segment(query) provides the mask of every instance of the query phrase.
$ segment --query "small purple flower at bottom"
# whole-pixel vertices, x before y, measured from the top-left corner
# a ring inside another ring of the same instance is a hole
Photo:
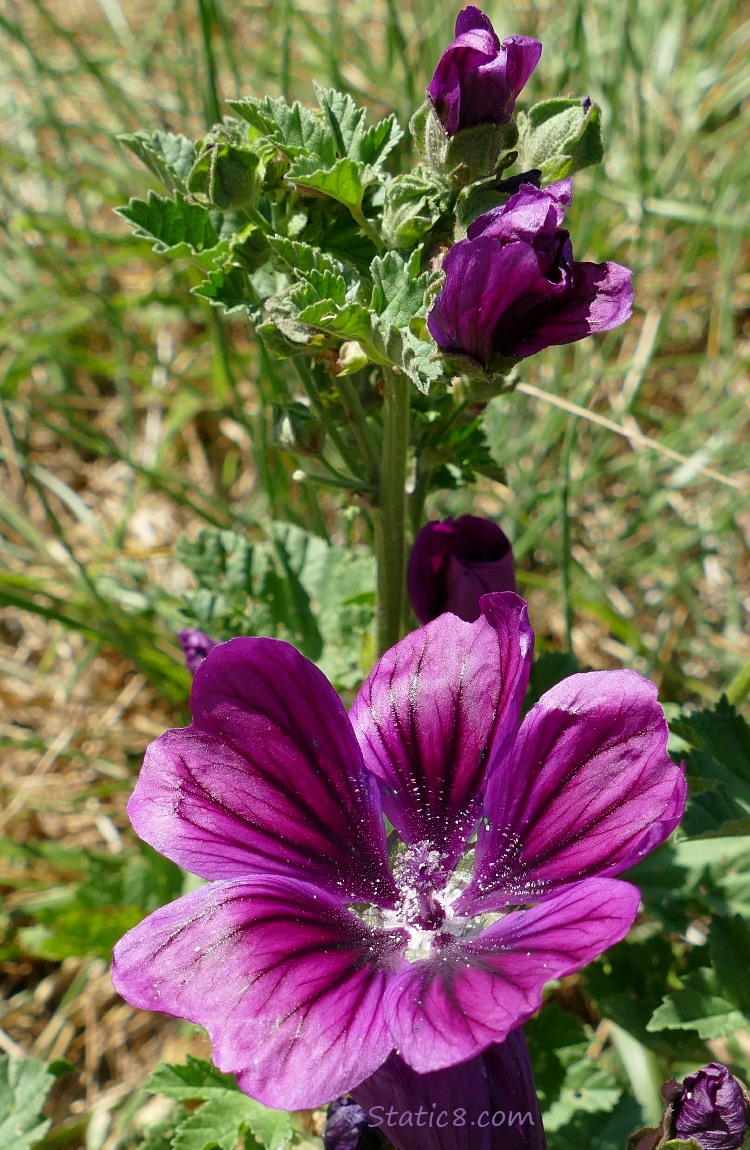
[[[344,1096],[333,1101],[328,1108],[323,1139],[325,1150],[353,1150],[364,1145],[365,1140],[362,1136],[368,1128],[368,1118],[362,1107],[351,1098]]]
[[[117,943],[113,972],[114,987],[133,1005],[184,1018],[208,1029],[217,1067],[236,1074],[241,1089],[272,1108],[312,1108],[359,1087],[395,1054],[418,1075],[445,1070],[486,1054],[540,1008],[544,983],[576,971],[624,937],[638,913],[639,890],[615,877],[665,840],[681,818],[685,799],[685,774],[666,754],[667,728],[653,685],[629,670],[574,675],[547,692],[519,724],[534,644],[524,602],[511,592],[483,596],[480,619],[469,624],[448,613],[400,641],[379,660],[347,713],[326,677],[288,643],[266,638],[238,638],[214,648],[196,672],[191,699],[192,726],[167,732],[151,745],[128,809],[133,826],[145,841],[208,884],[152,914]],[[384,813],[395,832],[386,840]]]
[[[748,1124],[748,1102],[742,1087],[724,1065],[713,1062],[685,1078],[673,1100],[674,1128],[676,1137],[687,1140],[692,1138],[705,1150],[740,1150]]]
[[[538,41],[522,36],[511,36],[501,43],[488,17],[478,7],[470,6],[459,12],[455,27],[455,39],[443,53],[427,91],[429,97],[447,135],[453,136],[460,130],[483,123],[505,124],[512,118],[516,99],[531,75],[541,56],[542,46]]]
[[[418,621],[424,625],[448,610],[470,623],[480,617],[480,598],[488,592],[515,591],[515,569],[511,543],[498,525],[487,519],[465,514],[457,519],[433,520],[424,525],[416,535],[409,557],[407,581],[410,602]]]
[[[397,1055],[393,1053],[378,1071],[353,1091],[370,1121],[396,1150],[546,1150],[546,1141],[528,1053],[521,1028],[511,1033],[504,1043],[491,1045],[481,1055],[457,1066],[421,1075],[416,1073]]]
[[[567,179],[541,189],[526,183],[506,203],[483,214],[470,225],[466,238],[449,249],[443,264],[446,280],[429,314],[428,327],[438,346],[448,353],[466,355],[488,368],[494,356],[523,359],[549,346],[566,344],[621,325],[631,315],[633,299],[630,270],[613,262],[598,264],[574,261],[569,232],[563,227],[564,205],[571,203],[571,181]]]
[[[183,652],[187,668],[193,675],[212,649],[217,646],[217,642],[201,630],[189,628],[181,630],[177,637]]]

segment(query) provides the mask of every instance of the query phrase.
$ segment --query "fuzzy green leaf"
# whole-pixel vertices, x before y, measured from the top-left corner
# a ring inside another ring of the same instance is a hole
[[[359,162],[345,157],[338,160],[329,168],[322,168],[315,158],[300,158],[290,168],[286,178],[299,188],[303,188],[313,193],[330,197],[343,205],[348,209],[361,210],[364,194],[367,188],[376,178],[373,170]]]
[[[144,1088],[151,1093],[161,1093],[172,1099],[178,1100],[205,1101],[215,1096],[222,1096],[228,1091],[239,1092],[234,1076],[222,1073],[210,1062],[188,1055],[185,1064],[160,1063],[149,1077]]]
[[[136,236],[153,241],[153,250],[174,258],[194,256],[210,252],[213,256],[222,238],[210,213],[202,206],[188,202],[179,192],[173,200],[149,192],[147,200],[131,199],[128,205],[117,209],[117,213],[132,225]],[[229,251],[229,244],[225,241],[224,247]]]
[[[187,137],[162,131],[147,132],[139,131],[118,135],[118,140],[132,151],[149,169],[171,193],[185,193],[187,189],[187,178],[195,162],[196,156],[195,146]]]
[[[647,1027],[648,1031],[671,1030],[695,1030],[702,1039],[709,1040],[730,1034],[740,1027],[748,1028],[750,1021],[725,992],[716,971],[710,968],[702,968],[687,976],[681,989],[666,996],[654,1013]]]
[[[43,1137],[50,1125],[50,1120],[42,1116],[41,1111],[49,1091],[54,1081],[54,1076],[49,1073],[44,1063],[33,1059],[17,1059],[4,1054],[0,1059],[0,1150],[28,1150]]]

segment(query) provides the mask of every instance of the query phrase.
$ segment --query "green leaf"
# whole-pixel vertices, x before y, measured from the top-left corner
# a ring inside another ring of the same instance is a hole
[[[326,89],[314,82],[315,94],[334,145],[336,154],[340,157],[358,157],[359,147],[364,131],[365,109],[357,106],[351,96],[333,89]]]
[[[41,1111],[49,1091],[54,1081],[54,1076],[49,1073],[44,1063],[33,1059],[16,1059],[4,1054],[0,1059],[0,1150],[28,1150],[43,1137],[50,1125],[50,1120],[42,1116]]]
[[[308,279],[310,272],[328,273],[344,278],[344,267],[339,261],[334,259],[326,252],[307,243],[280,236],[274,236],[268,238],[268,244],[271,250],[298,279]]]
[[[520,157],[519,162],[523,170],[540,169],[544,183],[553,182],[601,161],[603,157],[600,108],[585,98],[556,98],[536,104],[526,113],[519,113],[518,120]]]
[[[716,971],[710,968],[702,968],[685,977],[682,989],[667,995],[654,1013],[647,1027],[648,1031],[673,1030],[695,1030],[702,1039],[707,1040],[730,1034],[740,1027],[747,1028],[750,1023],[745,1015],[725,993]]]
[[[329,168],[322,168],[315,157],[304,158],[300,157],[290,168],[287,174],[287,179],[299,188],[303,188],[316,194],[329,197],[340,203],[350,210],[360,211],[366,189],[376,178],[374,171],[365,165],[346,157],[339,159]]]
[[[582,1023],[575,1017],[565,1012],[554,1002],[548,1002],[537,1015],[524,1025],[524,1031],[533,1067],[535,1084],[543,1107],[547,1108],[558,1096],[565,1081],[566,1069],[558,1053],[568,1047],[580,1047],[587,1039]]]
[[[611,1111],[621,1097],[622,1091],[613,1076],[589,1057],[584,1046],[558,1052],[566,1065],[566,1074],[559,1096],[546,1112],[544,1119],[546,1130],[554,1131],[564,1126],[578,1113],[605,1113]]]
[[[731,1000],[741,1011],[750,1017],[750,982],[748,981],[747,960],[750,955],[750,922],[738,915],[731,917],[716,915],[712,919],[709,939],[711,956],[716,968],[718,983],[721,987],[722,995]]]
[[[391,113],[388,117],[366,130],[360,141],[358,158],[367,164],[380,166],[384,160],[397,145],[403,137],[404,133],[395,115]]]
[[[210,1062],[188,1055],[185,1064],[160,1063],[145,1082],[145,1089],[152,1093],[161,1093],[174,1100],[205,1101],[216,1096],[223,1097],[226,1092],[231,1091],[239,1092],[234,1076],[222,1073]]]
[[[135,236],[153,241],[153,250],[167,254],[174,258],[201,254],[216,249],[221,238],[208,211],[202,206],[187,201],[179,192],[174,199],[163,198],[150,191],[147,200],[131,199],[128,205],[117,209],[117,213],[133,225]]]
[[[705,838],[720,835],[750,835],[750,727],[745,720],[726,699],[722,698],[713,709],[682,714],[670,726],[688,745],[686,765],[691,785],[691,798],[682,826],[682,831],[691,837]]]
[[[381,325],[384,329],[389,325],[399,328],[407,328],[415,316],[426,314],[425,296],[428,290],[439,278],[438,273],[428,272],[419,274],[419,259],[412,258],[408,262],[398,253],[392,251],[374,258],[370,268],[374,286],[370,306],[379,316]]]
[[[196,160],[196,151],[194,145],[187,137],[157,130],[152,132],[140,131],[118,135],[117,139],[134,153],[149,169],[171,193],[187,193],[187,178]]]
[[[416,246],[447,212],[450,204],[450,185],[436,173],[421,166],[413,171],[396,177],[387,184],[384,203],[382,229],[389,247],[408,250]]]
[[[232,266],[226,266],[212,269],[205,280],[192,289],[193,294],[209,300],[212,305],[221,306],[228,315],[239,311],[250,312],[258,305],[258,297],[245,270]]]
[[[327,163],[332,163],[335,159],[332,137],[319,113],[306,108],[297,102],[290,105],[282,98],[267,97],[263,100],[249,97],[240,100],[228,101],[230,107],[272,141],[278,149],[291,158],[301,155],[312,155]]]

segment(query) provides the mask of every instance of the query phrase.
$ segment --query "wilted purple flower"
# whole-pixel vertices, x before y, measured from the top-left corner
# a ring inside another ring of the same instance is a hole
[[[488,17],[478,7],[470,6],[459,12],[455,27],[455,39],[442,55],[427,91],[447,135],[452,136],[462,129],[487,122],[498,124],[507,123],[513,115],[515,100],[531,75],[541,55],[542,45],[536,40],[521,36],[512,36],[500,42]]]
[[[193,675],[211,650],[216,647],[218,643],[200,629],[182,629],[178,634],[178,640],[182,648],[187,668]]]
[[[424,525],[416,536],[410,553],[407,577],[409,599],[417,619],[424,625],[448,610],[471,623],[480,617],[480,597],[491,591],[515,591],[514,560],[510,541],[498,525],[487,519],[464,514],[457,519],[433,520]]]
[[[509,592],[484,596],[481,618],[471,625],[448,613],[405,638],[381,658],[362,687],[349,716],[325,676],[289,644],[266,638],[237,638],[212,650],[193,679],[191,727],[167,732],[150,746],[128,811],[140,837],[209,884],[152,913],[116,946],[113,976],[117,990],[133,1005],[185,1018],[208,1028],[218,1067],[237,1075],[240,1088],[269,1106],[293,1109],[317,1106],[363,1083],[396,1051],[419,1074],[472,1060],[503,1040],[539,1007],[544,983],[577,970],[625,935],[639,908],[637,888],[612,877],[662,842],[681,818],[685,794],[684,773],[666,755],[667,728],[653,685],[628,670],[574,675],[548,692],[518,725],[532,657],[533,636],[523,601]],[[402,840],[389,861],[383,811]]]
[[[395,1053],[369,1078],[354,1090],[372,1125],[381,1131],[396,1150],[546,1150],[546,1141],[530,1063],[521,1028],[511,1033],[503,1043],[491,1045],[480,1055],[460,1065],[419,1075]]]
[[[478,217],[469,227],[466,240],[460,241],[448,251],[443,266],[446,278],[428,317],[428,327],[435,341],[444,351],[468,355],[488,368],[493,356],[524,358],[548,346],[569,343],[622,324],[631,314],[633,298],[630,270],[611,261],[600,264],[574,261],[569,232],[562,227],[565,205],[571,202],[571,181],[566,179],[542,189],[526,184],[505,203]]]
[[[724,1065],[713,1062],[686,1077],[673,1102],[675,1135],[681,1139],[693,1139],[705,1150],[740,1150],[748,1124],[748,1106],[743,1088]]]

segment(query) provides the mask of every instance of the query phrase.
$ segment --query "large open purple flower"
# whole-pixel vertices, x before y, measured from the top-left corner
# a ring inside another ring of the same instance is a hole
[[[128,811],[140,837],[209,884],[157,911],[122,939],[115,950],[114,985],[131,1004],[192,1020],[208,1028],[218,1067],[236,1074],[243,1091],[271,1106],[293,1109],[320,1105],[367,1080],[394,1052],[418,1074],[466,1063],[502,1040],[539,1008],[544,982],[574,972],[624,936],[638,912],[637,889],[613,877],[663,841],[679,821],[685,800],[684,774],[666,755],[667,728],[653,685],[627,670],[573,675],[545,695],[518,726],[531,661],[533,638],[523,601],[511,592],[484,596],[481,618],[469,624],[448,613],[405,638],[378,661],[348,714],[322,672],[289,645],[269,638],[238,638],[213,649],[194,675],[191,727],[167,732],[150,746]],[[386,837],[383,811],[394,830]]]
[[[515,101],[540,59],[543,47],[538,41],[524,36],[511,36],[501,43],[488,17],[478,7],[470,6],[459,12],[455,27],[455,38],[442,55],[428,89],[428,94],[447,134],[453,136],[460,130],[483,123],[505,124],[509,121],[514,111]]]
[[[565,344],[622,324],[631,315],[633,296],[630,270],[611,261],[600,264],[574,261],[569,233],[563,226],[564,206],[571,202],[571,181],[567,179],[541,189],[527,183],[504,204],[478,217],[468,228],[467,239],[454,244],[444,260],[445,282],[428,317],[428,327],[437,344],[446,351],[469,356],[488,368],[494,356],[524,358],[548,346]]]

